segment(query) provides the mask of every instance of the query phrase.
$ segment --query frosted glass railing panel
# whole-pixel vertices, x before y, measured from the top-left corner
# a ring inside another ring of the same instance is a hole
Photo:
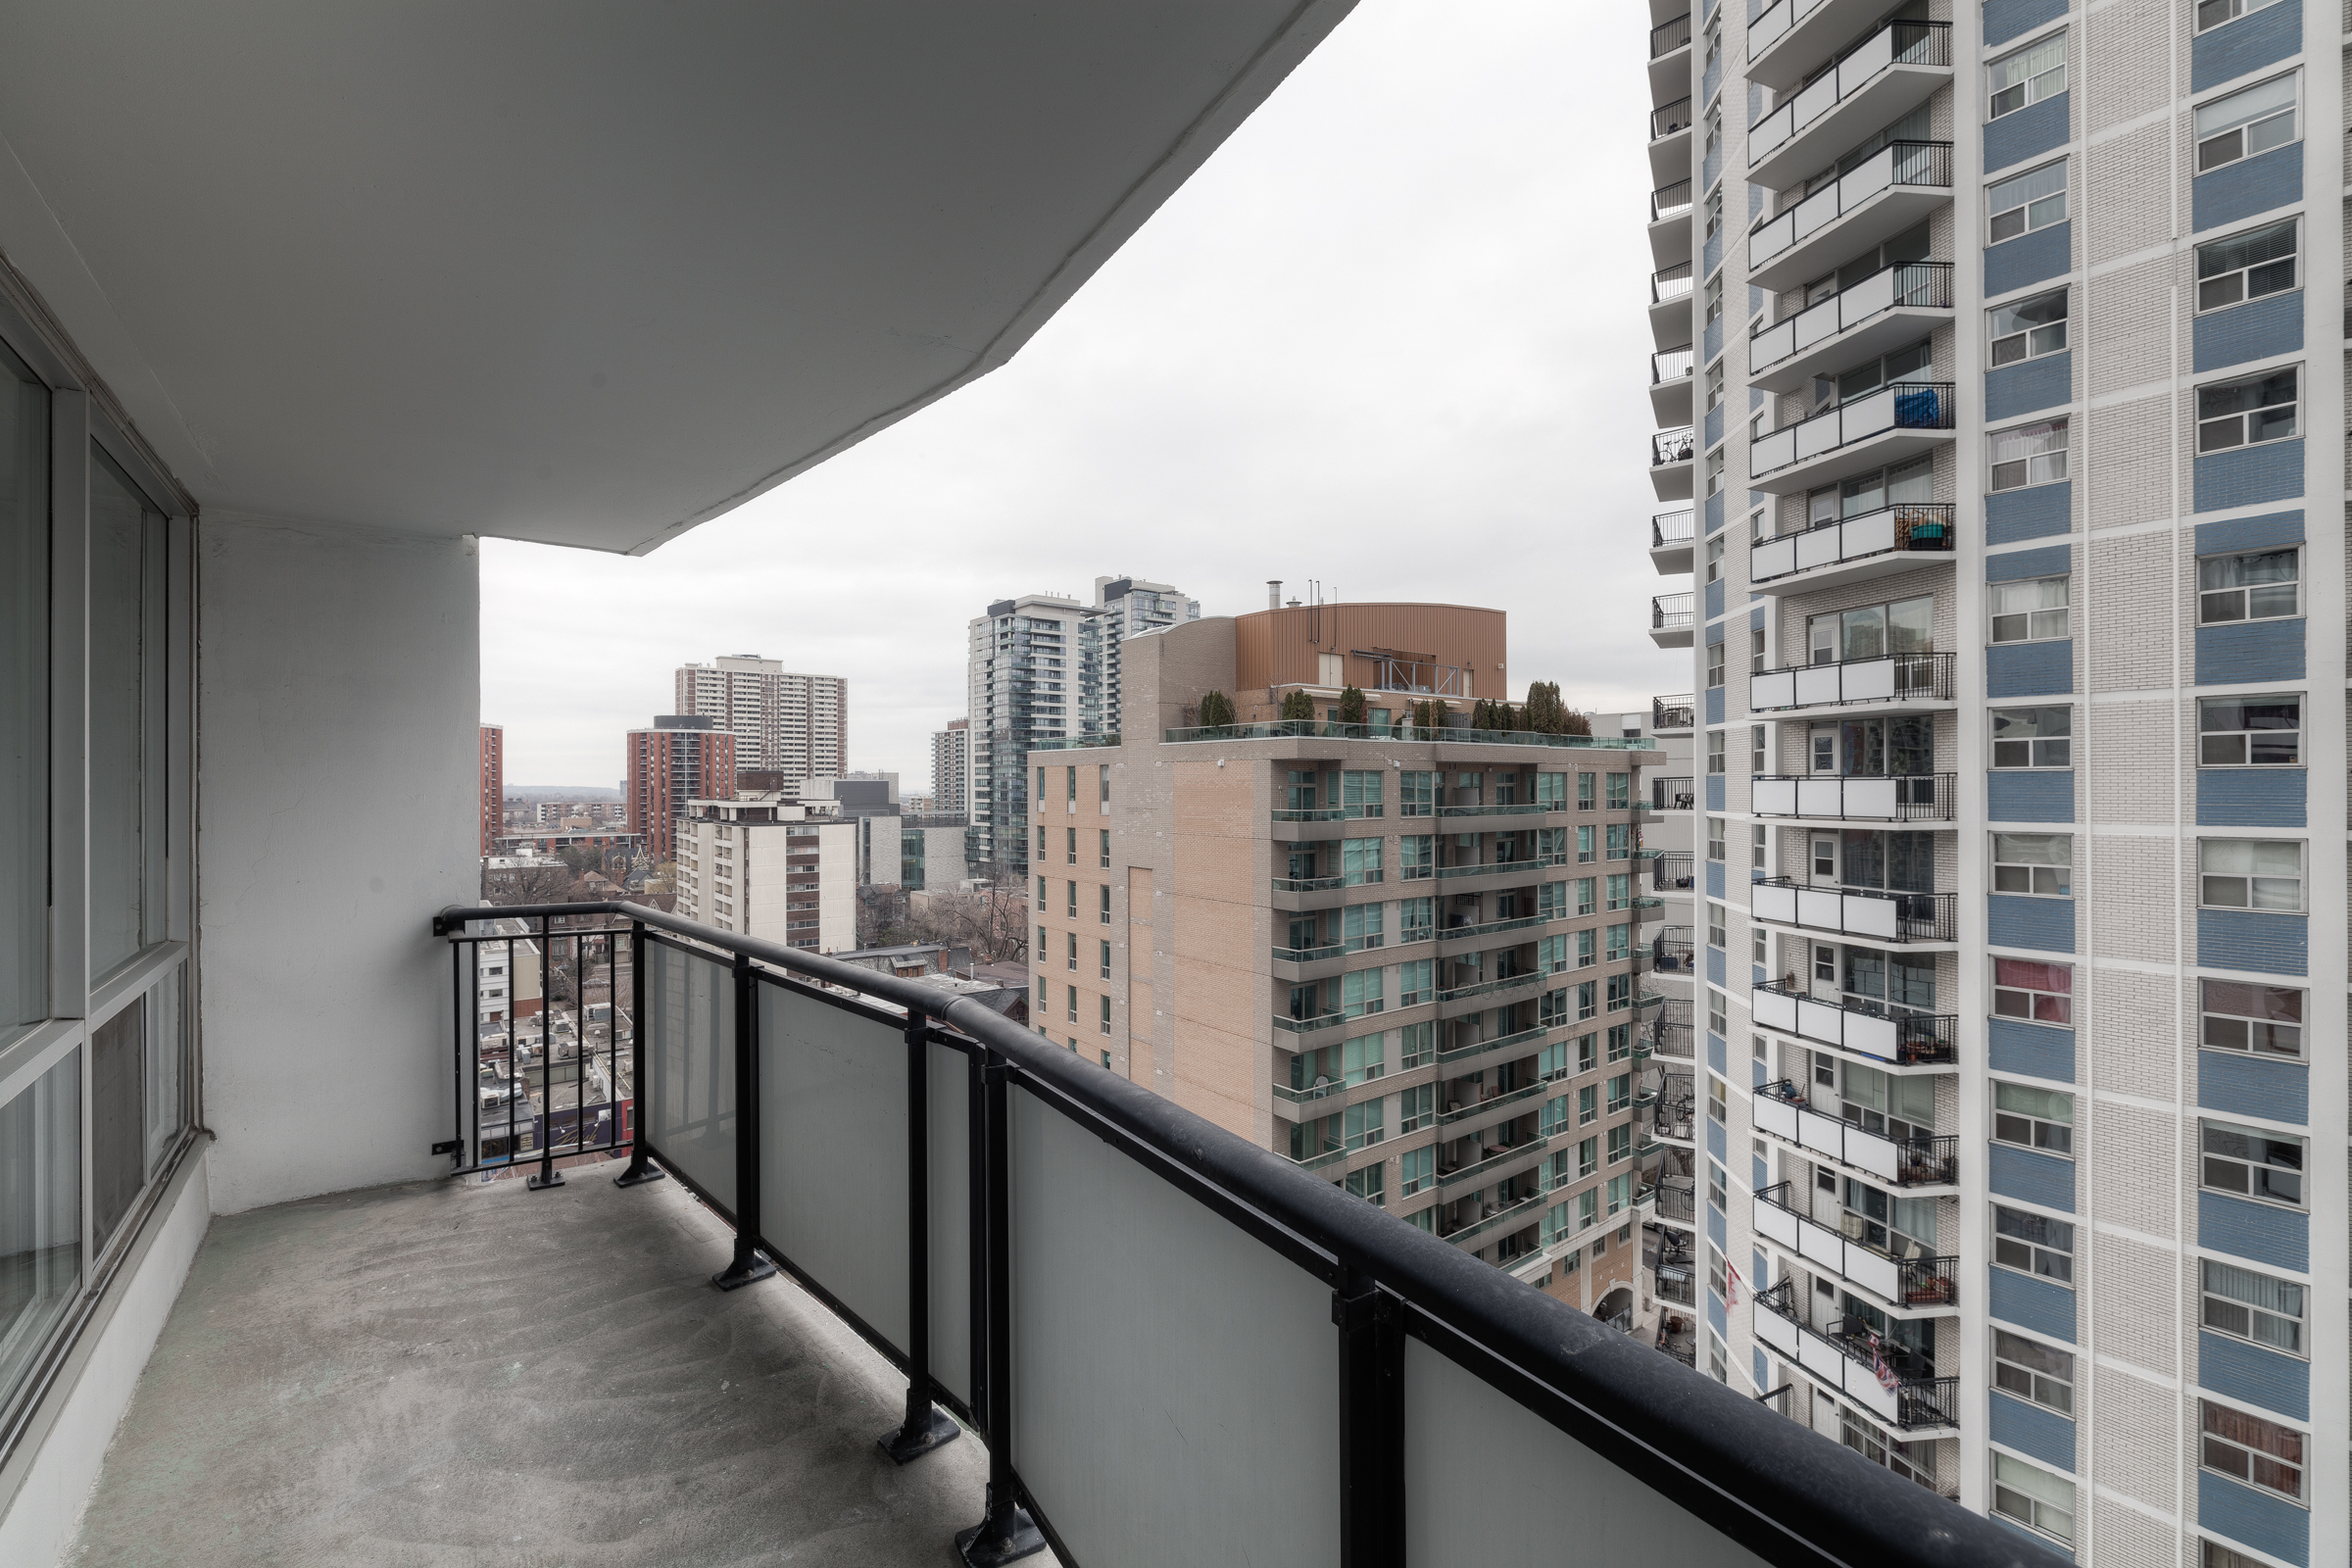
[[[903,1028],[832,1004],[803,990],[761,981],[759,1022],[762,1235],[903,1354],[908,1349],[907,1067]],[[929,1166],[931,1342],[934,1373],[962,1398],[969,1397],[968,1089],[965,1057],[949,1047],[930,1045]]]
[[[640,1125],[656,1151],[729,1211],[737,1206],[733,977],[729,966],[657,940],[646,942],[646,1077]]]
[[[1198,1568],[1200,1563],[1339,1563],[1338,1342],[1330,1287],[1019,1086],[1008,1092],[1013,1326],[1012,1429],[1016,1469],[1078,1562],[1137,1568]],[[1570,1440],[1525,1416],[1568,1452],[1582,1452]]]
[[[1419,1564],[1601,1563],[1640,1562],[1705,1565],[1709,1568],[1759,1568],[1763,1561],[1669,1496],[1631,1477],[1602,1456],[1465,1371],[1417,1338],[1405,1343],[1405,1562]],[[1541,1499],[1538,1506],[1497,1506],[1504,1499]],[[1694,1481],[1690,1495],[1704,1495]]]

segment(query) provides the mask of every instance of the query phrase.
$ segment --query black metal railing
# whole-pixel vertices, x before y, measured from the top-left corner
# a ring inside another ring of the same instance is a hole
[[[1693,285],[1693,263],[1684,262],[1654,271],[1651,280],[1652,305],[1659,305],[1673,299],[1689,297]]]
[[[1695,779],[1691,776],[1670,776],[1651,779],[1651,806],[1654,810],[1691,810],[1695,804]],[[1653,724],[1653,728],[1689,726],[1666,726]]]
[[[1654,189],[1650,198],[1650,220],[1652,223],[1689,214],[1692,201],[1692,181],[1686,178]]]
[[[1650,943],[1650,956],[1653,972],[1661,974],[1688,974],[1693,972],[1695,967],[1694,951],[1690,927],[1665,927]]]
[[[1695,1212],[1695,1194],[1692,1186],[1672,1183],[1661,1180],[1656,1187],[1655,1208],[1659,1218],[1692,1224]]]
[[[1751,809],[1758,815],[1884,821],[1952,820],[1955,811],[1956,774],[1947,772],[1892,775],[1751,774]]]
[[[1670,851],[1658,855],[1652,862],[1652,887],[1658,891],[1676,891],[1692,889],[1695,885],[1693,853],[1687,851]]]
[[[1940,1065],[1956,1063],[1957,1016],[1891,1009],[1879,1004],[1848,996],[1833,1002],[1814,998],[1806,987],[1792,976],[1754,985],[1753,993],[1784,997],[1845,1018],[1869,1020],[1876,1024],[1890,1025],[1890,1050],[1884,1057],[1902,1065]],[[1801,1021],[1797,1032],[1809,1039],[1823,1039],[1806,1028]],[[1822,1042],[1855,1050],[1841,1038]]]
[[[1751,675],[1751,708],[1758,710],[1892,702],[1953,700],[1953,653],[1914,652],[1781,666]],[[1790,690],[1785,695],[1771,688],[1775,677],[1787,677]],[[1881,665],[1891,665],[1885,680],[1877,679]]]
[[[1692,693],[1672,696],[1652,697],[1652,730],[1690,729],[1695,725],[1695,707]]]
[[[1954,549],[1957,508],[1950,504],[1909,503],[1754,541],[1750,547],[1751,582],[1772,581],[1803,572],[1899,553],[1949,553]],[[1835,531],[1840,535],[1838,540],[1819,541],[1818,536]],[[1847,536],[1862,536],[1867,529],[1868,543],[1851,542]],[[1821,551],[1808,550],[1806,541],[1821,542]],[[1878,520],[1891,514],[1883,525]]]
[[[1688,462],[1692,459],[1695,447],[1694,433],[1691,427],[1684,426],[1676,429],[1652,433],[1652,466],[1665,466]]]
[[[1687,509],[1653,514],[1651,521],[1652,550],[1656,550],[1694,543],[1694,511]]]
[[[1750,883],[1750,906],[1757,918],[1889,943],[1956,942],[1956,893],[1890,892],[1834,884],[1810,884],[1786,876],[1759,879]],[[1793,919],[1756,898],[1758,890],[1776,890],[1792,896],[1796,906]],[[1815,895],[1825,907],[1817,913],[1807,909],[1804,895]],[[1838,908],[1835,915],[1826,907],[1834,898]]]
[[[1689,95],[1653,110],[1649,120],[1650,139],[1655,140],[1689,128],[1692,123],[1691,112],[1692,102]],[[1948,163],[1948,144],[1946,148]]]
[[[1691,345],[1687,344],[1675,349],[1652,353],[1652,385],[1690,377],[1692,372],[1693,350]],[[1687,517],[1690,514],[1686,512],[1683,515]],[[1690,538],[1687,531],[1684,538]]]
[[[1652,27],[1649,37],[1649,57],[1654,60],[1690,44],[1692,36],[1690,15],[1686,14]]]
[[[1685,1060],[1692,1059],[1694,1054],[1693,1024],[1688,1020],[1666,1020],[1662,1019],[1647,1025],[1653,1055],[1660,1057]]]
[[[1690,592],[1677,595],[1652,596],[1651,626],[1652,631],[1691,629],[1693,621],[1693,597]]]
[[[591,959],[602,958],[610,991],[627,943],[628,1087],[604,1142],[578,1116],[568,1142],[554,1115],[537,1153],[548,1185],[563,1152],[630,1150],[621,1186],[674,1175],[735,1230],[732,1262],[712,1283],[734,1289],[783,1269],[909,1377],[905,1418],[883,1443],[903,1462],[956,1438],[955,1410],[988,1445],[984,1517],[963,1536],[968,1560],[1009,1561],[1051,1544],[1065,1561],[1119,1562],[1166,1548],[1172,1519],[1188,1554],[1221,1559],[1278,1523],[1248,1518],[1253,1487],[1288,1524],[1301,1504],[1328,1511],[1343,1565],[1394,1562],[1407,1505],[1406,1420],[1443,1427],[1432,1439],[1525,1460],[1525,1436],[1502,1437],[1501,1413],[1529,1409],[1558,1436],[1557,1466],[1614,1465],[1660,1495],[1707,1494],[1707,1515],[1690,1522],[1779,1563],[1855,1562],[1944,1568],[2018,1556],[1988,1524],[1702,1380],[1662,1384],[1666,1362],[1537,1291],[966,998],[633,904],[447,909],[432,926],[450,944],[456,979],[451,1169],[481,1169],[484,1134],[516,1125],[483,1111],[472,954],[506,936],[481,921],[540,922],[548,1017],[561,1000],[553,950],[582,939],[577,1004],[592,1005]],[[1078,1482],[1055,1457],[1118,1443],[1149,1449],[1182,1412],[1242,1433],[1266,1420],[1268,1363],[1230,1352],[1274,1331],[1338,1357],[1337,1475],[1325,1478],[1300,1431],[1239,1460],[1254,1487],[1173,1458],[1140,1465],[1117,1494]],[[1332,1287],[1298,1321],[1296,1292],[1258,1298],[1246,1289],[1189,1321],[1181,1388],[1088,1324],[1121,1321],[1214,1266],[1249,1273],[1270,1254]],[[1461,1417],[1405,1407],[1407,1341],[1450,1363],[1475,1408]],[[1137,1233],[1165,1240],[1110,1267],[1104,1247]],[[1449,1505],[1434,1489],[1411,1496],[1425,1522]]]

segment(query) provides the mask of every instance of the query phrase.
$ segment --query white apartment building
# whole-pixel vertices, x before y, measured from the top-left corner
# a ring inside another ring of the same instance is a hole
[[[686,663],[675,670],[675,712],[711,717],[735,736],[738,768],[781,773],[788,784],[809,776],[839,773],[847,764],[848,685],[843,677],[786,671],[780,662],[752,655],[719,656],[708,664]]]
[[[973,858],[980,864],[1019,862],[1024,853],[1020,840],[1027,808],[1025,758],[1035,743],[1115,733],[1120,701],[1119,645],[1126,638],[1200,618],[1200,606],[1173,587],[1125,576],[1096,578],[1096,602],[1090,606],[1063,595],[1027,595],[992,603],[986,614],[968,622],[967,716]]]
[[[2352,17],[2299,0],[1929,0],[1900,6],[1823,0],[1683,8],[1660,0],[1649,44],[1654,447],[1653,559],[1695,584],[1653,605],[1652,637],[1691,651],[1700,740],[1704,1369],[1896,1471],[2089,1564],[2307,1565],[2346,1554],[2347,1308],[2344,425],[2344,54]]]
[[[676,823],[676,912],[726,930],[821,953],[855,949],[861,840],[867,819],[842,817],[772,792],[737,800],[694,800]],[[895,831],[896,817],[882,819]]]

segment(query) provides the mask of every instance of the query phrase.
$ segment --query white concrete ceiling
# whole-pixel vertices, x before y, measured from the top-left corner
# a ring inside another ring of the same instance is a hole
[[[0,245],[200,506],[291,519],[643,551],[752,497],[1005,361],[1326,34],[1354,0],[863,0],[728,5],[629,0],[216,0],[200,6],[77,1],[10,10],[0,47]]]

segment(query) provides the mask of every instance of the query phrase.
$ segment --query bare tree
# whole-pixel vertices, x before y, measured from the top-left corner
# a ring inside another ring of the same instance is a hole
[[[922,940],[970,949],[978,962],[1026,962],[1028,956],[1028,909],[1021,894],[993,887],[972,892],[927,892],[914,901],[909,921]]]
[[[593,901],[580,889],[578,880],[566,864],[555,863],[484,870],[482,878],[482,898],[486,904],[503,906],[567,904]]]

